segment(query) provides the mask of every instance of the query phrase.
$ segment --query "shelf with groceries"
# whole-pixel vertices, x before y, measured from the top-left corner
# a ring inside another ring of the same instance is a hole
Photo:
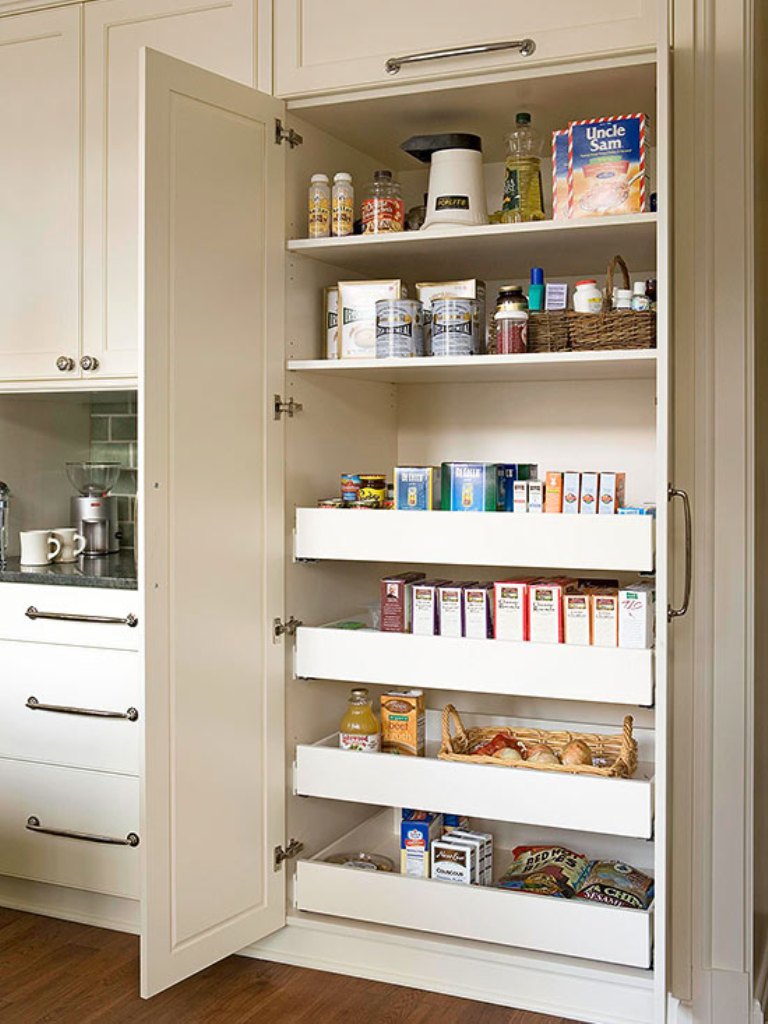
[[[527,840],[508,848],[491,823],[468,821],[460,816],[384,809],[312,857],[297,861],[295,896],[299,910],[597,961],[606,972],[610,964],[643,969],[651,967],[653,944],[653,880],[646,867],[647,852],[636,847],[629,864],[621,854],[594,856],[588,842],[543,843],[535,832]],[[472,862],[486,866],[486,881],[467,881]]]

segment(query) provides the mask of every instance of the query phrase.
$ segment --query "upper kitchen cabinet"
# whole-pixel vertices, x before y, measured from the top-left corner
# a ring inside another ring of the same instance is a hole
[[[224,0],[215,4],[207,0],[95,0],[84,7],[85,98],[84,115],[84,276],[83,353],[99,361],[96,370],[84,376],[107,377],[135,376],[137,372],[139,204],[139,50],[150,47],[249,85],[256,84],[256,0]]]
[[[80,339],[80,102],[81,90],[79,5],[0,19],[0,136],[3,142],[0,163],[0,275],[4,295],[0,304],[0,380],[23,380],[73,376],[76,370]]]
[[[359,5],[351,5],[345,0],[274,0],[275,30],[275,95],[288,97],[447,78],[504,70],[516,65],[527,68],[540,63],[605,55],[613,56],[655,48],[657,38],[658,0],[543,0],[533,3],[522,0],[474,0],[473,4],[460,0],[393,0],[364,18]],[[442,56],[403,62],[398,69],[387,70],[388,60],[459,48],[471,51],[459,56]],[[483,51],[483,45],[526,39],[534,41],[533,52],[523,55],[518,47]]]

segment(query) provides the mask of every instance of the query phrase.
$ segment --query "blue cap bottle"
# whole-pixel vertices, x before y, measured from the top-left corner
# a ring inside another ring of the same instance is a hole
[[[528,297],[529,311],[542,311],[544,307],[545,292],[543,268],[535,267],[530,269],[530,283]]]

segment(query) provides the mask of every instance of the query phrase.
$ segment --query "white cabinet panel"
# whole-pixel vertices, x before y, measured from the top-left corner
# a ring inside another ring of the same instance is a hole
[[[52,586],[14,583],[0,584],[0,639],[30,641],[49,644],[59,644],[123,650],[138,650],[142,623],[133,626],[123,621],[112,622],[90,621],[95,617],[122,620],[138,616],[138,595],[136,591],[111,590],[96,588]],[[57,616],[61,615],[78,617],[74,619],[35,617],[36,613]]]
[[[0,751],[4,757],[38,761],[138,776],[140,768],[139,754],[143,714],[143,704],[139,682],[138,656],[135,652],[107,651],[78,647],[0,641]],[[115,712],[129,717],[115,718],[75,713],[79,711]]]
[[[537,4],[521,1],[477,0],[472,4],[455,0],[424,0],[415,4],[406,0],[393,0],[384,7],[365,11],[343,0],[274,0],[276,43],[275,93],[284,97],[421,80],[443,76],[453,78],[483,70],[502,70],[539,63],[655,47],[657,34],[655,0],[541,0]],[[537,46],[532,56],[522,57],[515,49],[407,64],[394,76],[385,72],[385,62],[391,57],[457,47],[521,39],[530,36]]]
[[[0,166],[0,280],[3,286],[0,307],[0,380],[59,378],[63,380],[76,376],[80,337],[80,93],[80,7],[72,7],[0,19],[0,136],[3,145]],[[55,364],[59,356],[70,357],[72,369],[61,373]]]
[[[121,0],[98,0],[87,5],[84,12],[85,61],[84,266],[84,353],[96,356],[101,363],[92,377],[136,376],[139,331],[138,292],[139,182],[139,50],[146,45],[249,85],[255,82],[255,0]]]

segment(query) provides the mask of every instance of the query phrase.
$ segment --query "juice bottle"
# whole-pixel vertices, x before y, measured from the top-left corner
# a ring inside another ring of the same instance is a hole
[[[363,752],[379,752],[381,748],[381,735],[379,721],[372,708],[372,702],[367,688],[354,688],[350,693],[347,710],[340,723],[339,744],[341,749]]]
[[[531,115],[525,111],[516,114],[515,127],[506,138],[508,153],[505,166],[505,179],[501,221],[505,223],[540,220],[544,218],[543,197],[541,174],[541,140],[538,134],[531,126]]]

